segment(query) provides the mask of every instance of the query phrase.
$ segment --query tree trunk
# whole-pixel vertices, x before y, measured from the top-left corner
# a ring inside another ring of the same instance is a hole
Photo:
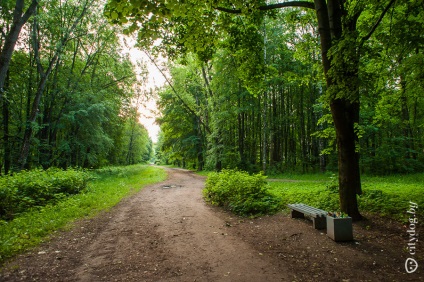
[[[9,32],[6,36],[3,48],[0,53],[0,99],[3,99],[5,94],[4,86],[12,56],[18,38],[20,33],[23,26],[28,20],[30,16],[34,13],[39,1],[33,0],[26,12],[22,15],[23,10],[24,6],[24,0],[17,0],[16,3],[13,15],[13,23]]]
[[[325,0],[315,0],[315,7],[317,15],[319,31],[321,42],[322,61],[326,78],[327,90],[343,91],[347,89],[353,93],[353,97],[349,97],[334,93],[330,96],[330,105],[336,132],[338,155],[339,183],[339,192],[341,211],[348,214],[354,220],[359,220],[363,217],[359,213],[356,195],[360,193],[361,189],[359,165],[359,155],[356,151],[356,142],[357,138],[354,126],[359,120],[359,90],[356,83],[358,75],[358,64],[356,64],[356,68],[337,73],[338,79],[334,79],[334,75],[330,76],[328,72],[333,64],[341,62],[331,62],[328,53],[333,44],[333,40],[343,40],[342,35],[342,13],[339,1],[335,0],[329,0],[327,5]],[[360,58],[353,58],[358,62]],[[351,27],[355,26],[354,23],[349,25]],[[343,85],[346,81],[348,86]],[[352,78],[355,82],[351,83]]]
[[[356,143],[357,137],[354,128],[356,118],[359,114],[359,103],[353,103],[344,99],[336,99],[331,102],[331,110],[336,130],[336,134],[338,151],[339,188],[340,205],[341,211],[348,214],[354,220],[358,220],[362,217],[359,212],[356,195],[360,193],[361,185],[360,180],[359,159],[359,155],[356,151]]]
[[[78,18],[74,21],[72,25],[63,36],[57,47],[53,56],[49,61],[49,65],[46,71],[44,73],[43,69],[38,51],[39,49],[39,42],[37,36],[37,27],[38,23],[34,19],[33,34],[34,53],[36,60],[38,69],[40,73],[40,80],[34,100],[32,105],[31,112],[27,121],[22,145],[18,162],[21,169],[22,169],[26,166],[27,160],[29,154],[30,146],[33,130],[33,124],[35,121],[38,114],[40,102],[47,82],[50,75],[52,71],[70,36],[80,22],[84,16],[87,10],[90,1],[86,1],[82,10]]]
[[[34,12],[38,4],[39,1],[33,0],[23,15],[24,4],[25,0],[17,0],[15,6],[13,14],[13,22],[9,32],[6,36],[3,47],[0,51],[0,98],[3,102],[3,112],[4,118],[3,122],[4,128],[4,146],[5,144],[4,153],[4,163],[5,175],[9,172],[11,161],[10,157],[9,130],[8,126],[9,118],[9,102],[6,93],[5,84],[13,52],[20,33],[23,26]]]
[[[11,148],[9,140],[9,112],[10,114],[9,107],[9,100],[7,99],[2,99],[3,103],[3,133],[4,155],[4,173],[6,176],[9,172],[11,163]],[[9,79],[7,77],[5,85],[7,86]],[[1,174],[1,166],[0,168],[0,176]]]
[[[50,60],[48,69],[45,73],[41,72],[40,74],[41,78],[32,104],[31,111],[27,120],[24,134],[23,141],[18,162],[21,170],[24,169],[27,163],[27,159],[29,154],[30,146],[31,139],[33,131],[33,124],[36,120],[39,110],[40,101],[49,77],[58,58],[59,53],[57,52],[54,57]],[[36,53],[35,52],[37,58],[38,49]],[[36,45],[35,41],[33,45]],[[37,59],[39,62],[39,57]]]

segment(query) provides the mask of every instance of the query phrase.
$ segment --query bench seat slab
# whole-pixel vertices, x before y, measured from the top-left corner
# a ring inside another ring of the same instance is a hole
[[[313,225],[314,228],[319,230],[322,229],[326,229],[327,224],[326,223],[326,216],[327,212],[323,210],[319,209],[303,204],[290,204],[288,205],[291,210],[291,218],[304,218],[305,214],[312,217]]]

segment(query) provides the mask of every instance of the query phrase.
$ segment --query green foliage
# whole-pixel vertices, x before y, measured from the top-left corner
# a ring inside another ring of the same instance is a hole
[[[263,151],[266,150],[267,164],[266,172],[297,171],[317,170],[319,159],[318,140],[323,140],[323,136],[310,137],[316,130],[316,123],[323,113],[312,110],[321,92],[322,78],[317,75],[317,66],[320,62],[316,31],[309,29],[314,13],[303,13],[298,10],[292,13],[302,18],[302,23],[291,29],[284,24],[288,16],[284,12],[266,20],[252,18],[236,17],[222,13],[219,20],[225,24],[225,32],[210,61],[206,62],[195,60],[193,53],[188,53],[184,60],[174,61],[171,67],[172,83],[179,97],[169,89],[163,89],[160,94],[159,107],[162,115],[159,121],[162,133],[157,150],[157,159],[163,162],[184,165],[204,163],[206,169],[237,168],[251,172],[263,170]],[[301,48],[295,48],[293,44],[300,42]],[[324,130],[327,123],[318,125]]]
[[[104,1],[68,1],[65,6],[56,1],[43,1],[37,12],[37,17],[28,21],[28,25],[37,24],[37,33],[32,37],[33,26],[27,26],[27,32],[21,34],[19,40],[26,43],[13,54],[7,81],[7,105],[0,101],[6,108],[1,114],[2,126],[0,132],[0,136],[11,136],[3,141],[0,151],[3,172],[18,171],[23,137],[26,125],[30,125],[33,131],[28,161],[26,169],[43,166],[44,170],[53,166],[65,168],[70,167],[96,168],[106,165],[137,163],[149,158],[148,133],[137,123],[133,131],[129,121],[139,120],[132,114],[133,104],[140,92],[143,74],[137,75],[134,67],[125,51],[123,51],[118,29],[110,25],[101,13],[104,7]],[[52,71],[46,82],[35,121],[27,122],[40,79],[45,76],[38,73],[42,69],[47,70],[51,62]],[[61,43],[61,39],[76,21],[86,3],[90,6],[62,47],[59,58],[56,62],[50,61],[55,51]],[[30,48],[35,36],[39,42],[38,56],[41,66],[37,68],[34,48]],[[4,30],[10,29],[11,21],[4,21]],[[1,15],[7,12],[1,9]]]
[[[383,216],[389,217],[403,222],[407,221],[408,216],[406,212],[409,207],[409,201],[415,202],[420,206],[424,206],[424,197],[422,197],[424,190],[424,174],[413,174],[411,175],[404,175],[380,177],[363,176],[362,185],[363,194],[358,197],[359,209],[363,212],[374,213]],[[324,175],[305,175],[301,177],[297,175],[285,175],[285,179],[279,181],[269,183],[270,189],[273,193],[281,198],[284,206],[291,203],[304,203],[329,211],[335,211],[340,209],[339,202],[337,178],[335,175],[329,177]],[[424,215],[422,211],[419,211],[420,216]]]
[[[203,194],[206,201],[214,205],[222,206],[237,214],[247,216],[256,216],[264,214],[275,213],[281,209],[281,201],[268,191],[265,178],[262,174],[250,175],[246,172],[234,170],[223,170],[222,172],[209,174],[206,183],[205,189],[203,190]]]
[[[293,182],[270,182],[270,190],[281,198],[284,206],[293,203],[304,203],[328,211],[340,209],[339,203],[338,188],[334,189],[334,185],[329,183],[310,181],[297,181]]]
[[[130,174],[131,174],[129,169],[125,166],[107,166],[100,168],[93,171],[97,177],[106,177],[110,176],[119,177],[124,177]]]
[[[417,203],[419,207],[424,206],[424,197],[422,196],[424,192],[424,174],[412,174],[408,175],[395,175],[380,177],[365,177],[362,185],[363,187],[363,193],[359,198],[359,207],[364,210],[380,214],[381,215],[391,217],[398,220],[406,222],[408,218],[406,211],[408,210],[410,201]],[[424,215],[423,209],[418,210],[420,217]]]
[[[162,181],[166,178],[166,173],[163,169],[150,166],[135,165],[124,167],[111,167],[91,172],[94,180],[89,182],[87,188],[82,193],[65,198],[55,204],[50,204],[42,208],[30,210],[20,215],[11,221],[4,221],[0,220],[0,263],[4,262],[6,259],[37,245],[44,240],[53,231],[71,226],[72,222],[80,218],[89,217],[96,215],[101,211],[109,209],[118,203],[123,198],[142,189],[146,185]]]
[[[16,215],[35,207],[40,207],[57,202],[67,196],[77,194],[85,189],[89,178],[89,174],[81,170],[75,169],[62,170],[57,168],[51,168],[46,171],[39,169],[17,173],[13,175],[8,175],[0,178],[0,218],[7,219],[13,219]]]
[[[161,128],[161,132],[157,146],[157,161],[166,164],[171,163],[185,167],[196,167],[201,170],[203,166],[203,158],[205,133],[208,129],[202,117],[207,114],[206,101],[206,91],[202,86],[199,67],[200,62],[193,56],[187,56],[184,61],[185,65],[181,64],[174,64],[171,69],[171,73],[173,77],[173,88],[167,87],[162,89],[159,94],[158,108],[163,112],[162,117],[157,119]]]

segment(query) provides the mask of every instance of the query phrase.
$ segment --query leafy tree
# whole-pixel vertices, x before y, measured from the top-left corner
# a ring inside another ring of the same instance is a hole
[[[60,22],[62,29],[63,27],[64,32],[59,32],[60,36],[54,40],[55,49],[53,49],[53,55],[48,59],[47,68],[42,64],[40,54],[40,42],[38,28],[39,28],[38,17],[35,16],[32,31],[32,41],[35,59],[37,66],[37,71],[40,78],[33,100],[30,113],[27,119],[21,150],[18,162],[21,169],[25,168],[30,149],[30,144],[33,131],[33,126],[39,110],[39,105],[44,92],[49,77],[58,61],[60,56],[63,52],[71,36],[86,15],[87,11],[93,3],[93,0],[87,0],[82,3],[82,7],[79,7],[79,5],[68,7],[65,5],[64,9],[68,8],[73,11],[74,18],[70,19],[66,18],[59,18],[64,22]],[[46,26],[49,27],[49,22],[46,20]]]
[[[251,95],[245,87],[238,68],[240,62],[231,50],[232,39],[224,40],[217,52],[208,63],[200,63],[189,54],[183,61],[185,65],[178,65],[179,72],[171,71],[174,90],[180,89],[180,94],[168,92],[176,100],[169,100],[166,95],[161,95],[162,121],[169,120],[162,127],[164,136],[173,135],[170,147],[159,147],[175,155],[184,155],[189,151],[196,152],[196,142],[185,142],[185,146],[175,146],[175,144],[184,139],[185,134],[179,135],[171,134],[171,131],[187,133],[196,123],[196,119],[180,119],[185,112],[167,111],[184,97],[182,105],[188,112],[206,122],[203,144],[207,147],[206,158],[206,165],[208,169],[232,168],[237,167],[252,171],[260,171],[261,164],[268,163],[271,171],[276,169],[293,170],[298,166],[305,170],[314,166],[312,153],[318,156],[318,146],[311,141],[308,132],[313,130],[315,117],[311,108],[316,99],[317,92],[311,84],[310,90],[302,84],[312,81],[303,79],[307,74],[309,79],[311,67],[293,62],[295,51],[287,49],[283,51],[278,47],[289,39],[282,37],[275,31],[281,28],[278,24],[283,17],[268,22],[274,32],[267,32],[269,41],[274,43],[268,46],[266,52],[270,62],[266,83],[268,87],[269,99]],[[185,91],[192,88],[193,82],[202,93],[200,97]],[[309,91],[310,99],[302,99]],[[191,97],[197,97],[195,106]],[[285,153],[282,158],[280,153],[283,148]],[[297,137],[302,142],[295,142]],[[182,122],[186,129],[182,130]],[[264,123],[270,126],[263,127]],[[178,119],[178,123],[172,122]]]
[[[390,10],[390,18],[383,19],[381,27],[371,41],[365,54],[367,60],[364,60],[362,80],[366,86],[366,93],[364,90],[363,101],[366,106],[362,113],[366,113],[364,117],[364,136],[361,148],[364,147],[365,155],[363,159],[364,165],[375,173],[407,172],[422,170],[420,159],[422,150],[418,149],[422,146],[422,133],[418,125],[422,122],[422,100],[417,93],[422,92],[422,79],[418,78],[422,75],[422,68],[418,67],[421,63],[423,41],[420,35],[424,28],[422,17],[424,10],[419,1],[400,4]],[[386,166],[378,165],[385,162]]]
[[[169,161],[175,162],[185,167],[187,163],[193,163],[199,170],[203,169],[205,129],[205,124],[201,122],[203,110],[201,101],[205,99],[198,81],[198,76],[193,76],[189,68],[181,67],[174,67],[171,71],[175,77],[172,88],[166,88],[160,94],[160,99],[158,105],[164,115],[158,119],[163,135],[161,142],[161,151],[169,151],[173,153],[168,156]]]
[[[338,153],[339,188],[341,209],[356,220],[361,218],[358,208],[356,195],[361,193],[358,141],[360,114],[360,83],[359,76],[361,59],[367,46],[391,8],[402,9],[404,5],[393,0],[379,1],[340,1],[336,0],[294,1],[272,4],[268,4],[264,1],[234,1],[230,3],[226,1],[156,1],[124,1],[110,0],[106,7],[106,15],[115,23],[126,24],[128,33],[139,29],[139,43],[144,46],[150,46],[158,39],[162,40],[159,47],[173,56],[189,51],[195,52],[203,62],[210,60],[219,42],[228,35],[236,43],[229,46],[235,57],[250,63],[239,63],[238,68],[245,87],[255,94],[263,93],[263,86],[258,82],[265,72],[256,56],[246,56],[249,52],[261,49],[260,30],[264,15],[281,8],[295,7],[316,11],[316,27],[319,33],[322,65],[326,83],[325,103],[329,106],[335,130]],[[266,146],[262,144],[264,153]]]
[[[6,174],[11,170],[19,170],[25,162],[25,168],[58,166],[66,168],[70,166],[97,167],[107,164],[122,164],[126,163],[116,154],[120,152],[125,153],[123,148],[128,149],[128,134],[133,133],[133,146],[131,162],[137,162],[148,159],[151,152],[151,145],[146,130],[133,119],[129,119],[129,112],[133,109],[132,101],[136,94],[135,85],[137,81],[137,76],[129,57],[123,53],[117,31],[102,16],[103,1],[51,1],[41,2],[26,31],[20,34],[18,50],[14,52],[10,64],[7,82],[7,100],[3,100],[5,106],[0,117],[2,121],[1,133],[4,137],[1,148],[4,157],[1,162]],[[1,22],[5,32],[9,17],[4,16],[6,20]],[[12,6],[8,9],[1,12],[12,11]],[[5,3],[11,5],[12,1]]]
[[[4,88],[7,74],[12,56],[17,41],[22,28],[35,11],[39,1],[33,0],[24,13],[25,5],[25,0],[20,0],[12,1],[8,1],[2,1],[0,9],[2,17],[1,26],[1,36],[0,69],[0,98],[4,99],[5,92]],[[12,11],[14,1],[16,3]]]
[[[3,107],[3,121],[4,161],[4,169],[6,174],[8,173],[11,165],[11,147],[9,143],[9,106],[10,102],[7,94],[6,83],[11,59],[20,33],[24,25],[35,11],[39,1],[33,0],[25,12],[23,12],[25,5],[25,0],[17,0],[13,10],[12,9],[14,1],[3,1],[0,5],[1,24],[0,55],[0,101]]]

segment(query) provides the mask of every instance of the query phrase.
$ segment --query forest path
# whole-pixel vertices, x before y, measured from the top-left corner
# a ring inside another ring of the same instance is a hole
[[[288,281],[287,273],[281,264],[275,265],[269,257],[260,253],[245,242],[231,229],[222,212],[205,204],[201,191],[204,186],[205,178],[187,170],[175,169],[168,169],[168,179],[164,182],[149,186],[133,196],[124,200],[109,212],[105,212],[93,219],[80,221],[72,230],[60,234],[37,250],[19,259],[14,271],[3,276],[3,281],[171,281]]]
[[[325,231],[312,229],[311,221],[291,218],[283,213],[251,219],[236,216],[219,208],[209,206],[203,201],[201,192],[206,178],[189,171],[178,169],[167,169],[168,179],[164,182],[145,187],[142,191],[122,201],[112,209],[93,218],[79,221],[68,231],[57,232],[51,240],[9,262],[0,272],[0,281],[165,281],[244,281],[248,282],[283,281],[424,281],[423,273],[420,268],[412,274],[405,273],[405,261],[410,255],[405,251],[409,238],[404,224],[381,217],[369,215],[370,219],[353,224],[354,242],[336,243],[325,235]],[[415,257],[421,266],[424,261],[424,245],[417,243]],[[421,224],[417,228],[417,234],[424,234]]]

